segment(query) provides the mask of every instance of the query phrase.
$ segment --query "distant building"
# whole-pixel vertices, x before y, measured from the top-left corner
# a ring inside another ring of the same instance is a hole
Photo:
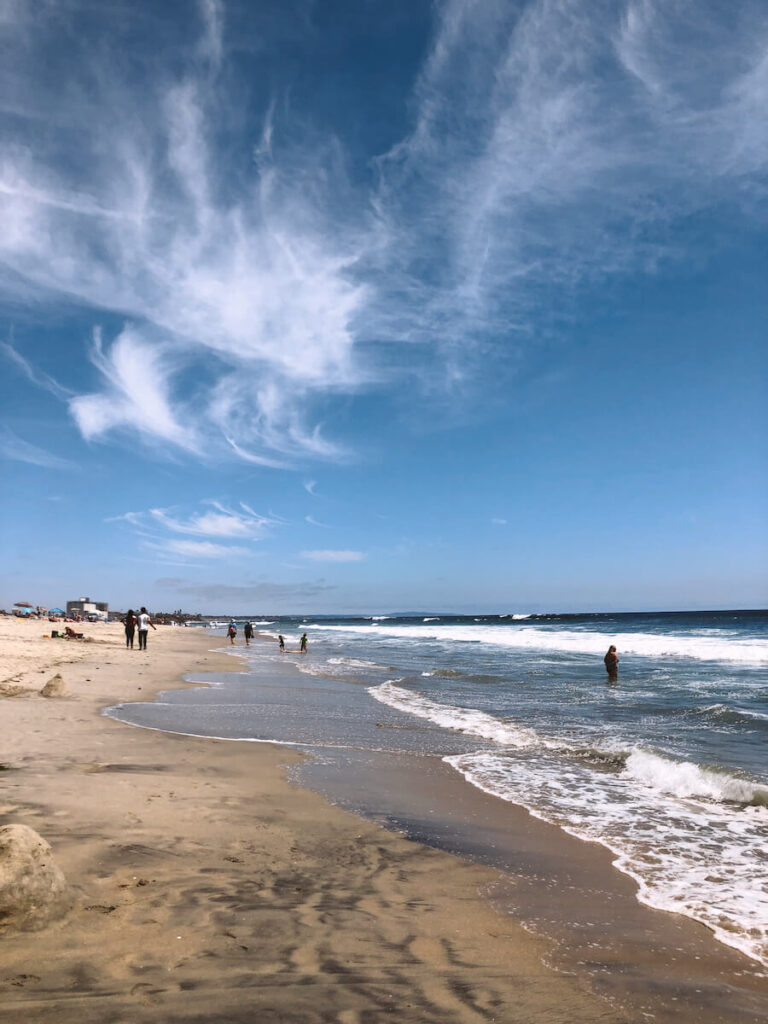
[[[78,615],[84,617],[91,615],[106,616],[108,612],[108,603],[94,602],[88,597],[82,597],[75,601],[68,601],[66,605],[67,616],[73,616]]]

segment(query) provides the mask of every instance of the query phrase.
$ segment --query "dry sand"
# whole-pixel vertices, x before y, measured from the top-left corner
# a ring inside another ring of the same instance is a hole
[[[232,658],[209,652],[210,638],[197,631],[163,627],[149,634],[149,652],[126,651],[120,627],[97,624],[83,629],[93,642],[42,639],[50,624],[0,618],[0,749],[2,798],[0,824],[28,824],[47,840],[74,893],[74,907],[64,918],[35,933],[5,928],[0,935],[0,1002],[4,1023],[255,1022],[366,1024],[386,1020],[402,1022],[618,1022],[633,1019],[587,991],[580,978],[561,975],[544,966],[547,942],[524,931],[511,916],[498,913],[478,893],[498,877],[496,872],[408,841],[330,805],[285,780],[283,768],[301,755],[273,746],[198,739],[131,728],[99,715],[101,707],[122,700],[150,699],[158,689],[180,686],[180,673],[232,670]],[[55,673],[63,678],[64,696],[45,698],[38,692]]]

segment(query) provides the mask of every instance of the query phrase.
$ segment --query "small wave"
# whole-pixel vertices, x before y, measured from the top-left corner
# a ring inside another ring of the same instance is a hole
[[[541,739],[534,730],[503,721],[485,713],[474,709],[441,704],[421,695],[397,686],[394,681],[388,681],[379,686],[368,688],[369,694],[379,701],[404,712],[418,716],[450,730],[472,735],[506,745],[521,748],[538,745]]]
[[[768,810],[760,805],[735,807],[727,802],[711,803],[669,793],[669,777],[682,767],[655,755],[634,751],[626,761],[644,761],[644,777],[655,759],[652,775],[662,786],[649,789],[626,771],[596,772],[590,764],[564,761],[559,755],[536,749],[511,753],[498,749],[448,756],[443,759],[482,791],[528,808],[530,813],[584,840],[600,842],[616,854],[615,866],[638,881],[637,900],[652,907],[686,915],[710,927],[719,940],[768,965],[768,907],[765,900],[765,840]],[[703,770],[695,767],[693,789],[700,790]]]
[[[432,622],[439,621],[439,617],[427,617],[422,619],[423,622]]]
[[[437,640],[444,643],[479,642],[502,648],[521,650],[550,650],[568,654],[602,656],[609,644],[616,644],[621,655],[658,658],[687,658],[699,661],[733,662],[748,665],[768,663],[768,645],[764,640],[732,639],[725,637],[705,637],[676,633],[603,633],[590,630],[559,629],[540,625],[475,625],[423,624],[419,625],[402,624],[328,625],[315,627],[348,634],[363,634],[392,638]]]
[[[719,703],[691,710],[685,709],[676,709],[675,713],[683,715],[691,714],[698,717],[710,719],[715,723],[736,724],[744,724],[768,722],[768,714],[747,708]]]
[[[368,668],[372,669],[385,670],[385,666],[372,662],[353,658],[341,657],[329,657],[326,664],[345,666],[357,668]]]
[[[626,760],[625,773],[637,782],[666,794],[678,797],[703,797],[719,802],[764,805],[768,802],[768,788],[726,773],[704,768],[692,762],[677,762],[641,748],[635,748]]]

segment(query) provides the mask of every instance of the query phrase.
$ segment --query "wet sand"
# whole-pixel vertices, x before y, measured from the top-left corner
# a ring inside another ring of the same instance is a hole
[[[47,839],[75,894],[74,908],[65,918],[39,932],[1,931],[0,992],[4,1021],[17,1022],[331,1022],[363,1024],[387,1020],[418,1022],[755,1021],[768,1019],[764,982],[744,958],[732,956],[694,923],[638,907],[631,882],[611,868],[606,851],[571,839],[514,809],[481,794],[439,763],[415,785],[406,759],[340,766],[332,779],[296,752],[266,744],[225,742],[150,731],[121,724],[98,714],[106,704],[151,698],[159,689],[181,686],[180,675],[233,670],[233,658],[209,652],[212,639],[195,630],[163,628],[149,635],[149,652],[126,651],[119,627],[85,627],[98,643],[41,640],[49,624],[0,621],[0,655],[13,676],[0,703],[2,823],[26,823]],[[435,845],[427,846],[362,819],[287,781],[286,766],[348,804]],[[478,857],[471,838],[495,827],[502,850],[484,866],[452,855],[447,850]],[[63,676],[68,695],[45,700],[37,691],[56,670]],[[685,945],[693,937],[704,945],[700,994],[689,970],[700,954]],[[594,913],[584,919],[584,898],[592,898]],[[529,923],[550,924],[533,935]]]

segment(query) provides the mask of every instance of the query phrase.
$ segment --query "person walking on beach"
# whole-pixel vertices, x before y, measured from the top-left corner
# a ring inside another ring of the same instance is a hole
[[[146,608],[142,606],[138,618],[138,628],[139,650],[146,650],[147,646],[147,639],[149,627],[155,630],[156,628],[149,615]]]
[[[234,645],[237,632],[237,628],[235,622],[230,622],[228,629],[228,637],[229,635],[231,645]]]
[[[279,647],[281,653],[285,651],[285,641],[283,635],[278,635]]]
[[[136,619],[133,610],[129,608],[123,620],[125,630],[126,642],[126,647],[132,649],[134,646],[134,639],[136,623]]]
[[[618,671],[619,659],[615,645],[611,645],[604,657],[604,662],[608,676],[608,682],[618,682]]]
[[[250,645],[250,641],[253,635],[253,629],[252,625],[250,621],[246,621],[244,625],[244,636],[247,647]]]
[[[308,640],[307,635],[308,634],[304,633],[301,638],[300,645],[300,649],[301,653],[307,653],[308,647]]]

